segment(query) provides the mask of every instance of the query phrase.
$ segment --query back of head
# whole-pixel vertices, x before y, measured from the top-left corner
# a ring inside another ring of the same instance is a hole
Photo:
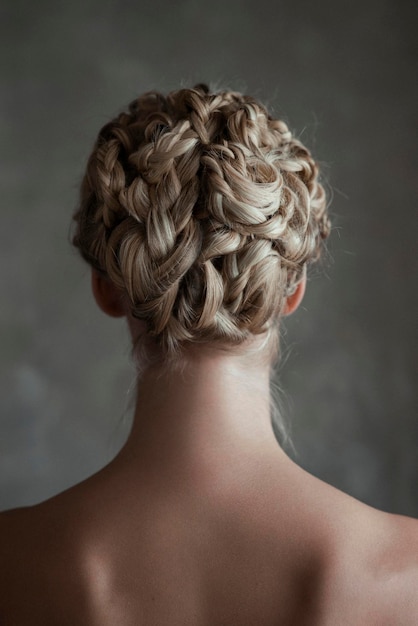
[[[225,346],[239,345],[253,335],[272,332],[287,299],[303,276],[307,264],[319,257],[321,240],[330,232],[324,191],[318,180],[318,169],[308,150],[294,138],[283,121],[272,119],[262,104],[250,97],[228,91],[212,93],[203,84],[191,89],[181,89],[164,96],[155,92],[146,93],[131,103],[128,109],[102,128],[90,157],[82,185],[80,205],[75,215],[76,225],[74,243],[92,266],[105,274],[128,296],[133,316],[146,322],[149,333],[167,356],[192,343],[213,343]]]

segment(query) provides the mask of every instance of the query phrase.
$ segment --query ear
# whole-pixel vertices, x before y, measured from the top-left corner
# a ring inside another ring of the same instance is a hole
[[[306,287],[306,273],[298,284],[293,294],[287,297],[283,312],[283,315],[287,316],[292,314],[298,307],[303,299]]]
[[[112,317],[121,317],[126,315],[122,292],[114,285],[106,275],[94,269],[92,269],[91,281],[93,294],[95,298],[96,302],[103,312]]]

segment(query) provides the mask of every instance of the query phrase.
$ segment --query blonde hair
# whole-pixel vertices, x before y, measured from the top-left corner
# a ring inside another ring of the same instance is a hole
[[[273,332],[287,297],[297,286],[308,263],[318,258],[322,240],[330,233],[324,189],[318,181],[318,167],[305,146],[294,138],[284,122],[270,117],[264,106],[252,97],[229,91],[211,93],[204,84],[193,88],[174,91],[165,96],[156,92],[146,93],[131,103],[128,109],[102,128],[90,157],[82,184],[80,205],[75,214],[76,228],[73,241],[85,259],[95,268],[106,273],[112,282],[128,296],[133,316],[145,321],[150,335],[167,356],[175,354],[192,341],[227,346],[240,345],[253,335]]]

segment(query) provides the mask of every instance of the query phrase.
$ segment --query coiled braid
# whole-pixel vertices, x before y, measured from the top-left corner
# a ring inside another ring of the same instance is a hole
[[[223,344],[240,344],[252,334],[258,334],[273,328],[288,295],[301,279],[306,265],[319,257],[321,242],[329,233],[325,194],[318,180],[318,169],[308,150],[294,138],[283,121],[272,119],[262,104],[252,98],[230,91],[211,93],[205,85],[172,92],[165,97],[153,91],[142,95],[124,112],[102,128],[88,162],[81,189],[81,203],[75,214],[76,228],[73,242],[92,266],[108,275],[111,281],[129,296],[134,316],[147,322],[149,332],[168,355],[190,342],[219,342]]]

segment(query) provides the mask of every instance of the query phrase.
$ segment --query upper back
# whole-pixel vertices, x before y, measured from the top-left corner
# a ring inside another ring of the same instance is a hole
[[[0,518],[1,571],[0,616],[18,626],[67,624],[134,625],[188,624],[207,626],[214,624],[273,624],[295,612],[296,597],[306,605],[310,604],[310,571],[314,570],[314,557],[302,567],[292,561],[291,554],[275,545],[274,537],[263,536],[263,531],[249,532],[246,523],[234,526],[231,520],[209,514],[207,519],[197,512],[173,510],[165,515],[155,510],[135,515],[136,529],[108,520],[102,525],[98,519],[81,520],[77,512],[56,514],[51,508],[34,508],[3,514]]]
[[[205,626],[221,624],[242,626],[288,624],[330,625],[381,624],[412,626],[418,614],[418,530],[416,521],[376,512],[329,488],[329,513],[311,511],[301,520],[272,499],[268,490],[254,500],[238,493],[233,502],[224,497],[213,500],[179,494],[158,494],[154,497],[117,501],[113,492],[73,490],[38,506],[0,514],[0,615],[2,624],[45,626],[58,624],[99,625],[184,625]],[[343,512],[342,518],[334,511],[339,509]]]

